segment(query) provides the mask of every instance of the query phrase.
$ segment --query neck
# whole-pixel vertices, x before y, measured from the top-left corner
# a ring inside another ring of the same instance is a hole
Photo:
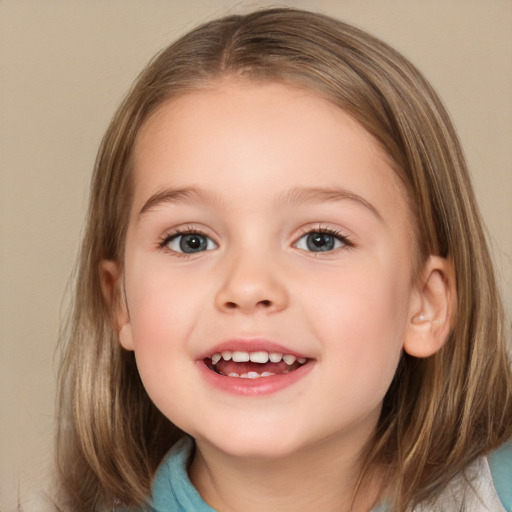
[[[271,510],[275,512],[296,512],[316,510],[328,511],[368,512],[376,502],[379,494],[381,480],[375,470],[371,475],[365,475],[355,493],[361,470],[361,448],[355,450],[353,446],[341,446],[337,440],[329,439],[303,450],[299,453],[276,459],[262,458],[241,458],[228,455],[205,443],[198,442],[195,456],[189,470],[191,480],[203,498],[211,507],[220,512],[253,512],[264,510]]]

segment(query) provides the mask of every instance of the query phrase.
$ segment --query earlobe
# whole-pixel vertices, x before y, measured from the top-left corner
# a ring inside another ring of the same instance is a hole
[[[119,263],[111,260],[102,260],[100,263],[99,273],[100,277],[101,289],[106,302],[110,308],[113,327],[117,333],[118,339],[121,346],[127,350],[133,350],[130,319],[128,311],[122,290],[122,272]]]
[[[123,348],[130,351],[134,349],[132,336],[131,325],[128,321],[119,329],[118,336],[119,342]]]
[[[456,306],[456,284],[453,264],[449,260],[436,256],[429,257],[419,278],[417,289],[412,300],[409,318],[404,339],[404,350],[410,355],[422,358],[431,356],[443,346],[447,339],[451,329]]]

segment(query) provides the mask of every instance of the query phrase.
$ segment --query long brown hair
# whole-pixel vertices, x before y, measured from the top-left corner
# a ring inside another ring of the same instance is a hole
[[[349,25],[318,14],[292,9],[274,9],[215,20],[195,29],[158,55],[146,68],[118,110],[102,142],[93,174],[88,217],[77,270],[75,300],[63,341],[63,357],[61,365],[57,447],[58,462],[66,500],[72,510],[97,511],[111,508],[117,503],[129,506],[141,505],[149,495],[152,476],[169,447],[184,434],[157,410],[148,398],[138,375],[133,354],[121,349],[113,329],[111,309],[100,291],[99,264],[104,258],[122,262],[126,227],[131,197],[131,152],[142,123],[167,99],[196,90],[228,75],[254,80],[275,81],[301,86],[320,94],[355,118],[384,147],[405,187],[414,213],[419,265],[431,253],[451,260],[456,271],[458,304],[453,330],[441,351],[423,360],[404,355],[385,400],[377,429],[366,450],[366,468],[383,463],[389,470],[392,493],[387,497],[398,511],[436,495],[447,481],[478,456],[488,452],[512,436],[511,374],[506,352],[503,312],[481,221],[459,141],[444,106],[423,76],[401,55],[381,41]]]

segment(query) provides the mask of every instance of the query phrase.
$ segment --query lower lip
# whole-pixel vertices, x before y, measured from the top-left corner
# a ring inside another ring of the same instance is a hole
[[[247,396],[254,396],[267,395],[278,392],[294,384],[306,376],[314,366],[314,362],[310,360],[304,365],[289,373],[252,379],[248,378],[234,377],[225,376],[217,373],[209,369],[202,360],[197,362],[200,371],[204,379],[210,384],[220,390],[226,392],[233,394]]]

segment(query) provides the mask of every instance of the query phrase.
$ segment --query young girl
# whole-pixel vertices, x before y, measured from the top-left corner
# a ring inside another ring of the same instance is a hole
[[[439,99],[422,75],[396,51],[360,30],[321,15],[290,9],[276,9],[216,20],[192,31],[160,54],[141,75],[114,118],[100,149],[92,184],[90,208],[76,283],[76,299],[61,371],[58,455],[65,505],[70,510],[244,511],[453,511],[510,510],[512,418],[511,375],[506,353],[503,313],[482,226],[457,135]]]

